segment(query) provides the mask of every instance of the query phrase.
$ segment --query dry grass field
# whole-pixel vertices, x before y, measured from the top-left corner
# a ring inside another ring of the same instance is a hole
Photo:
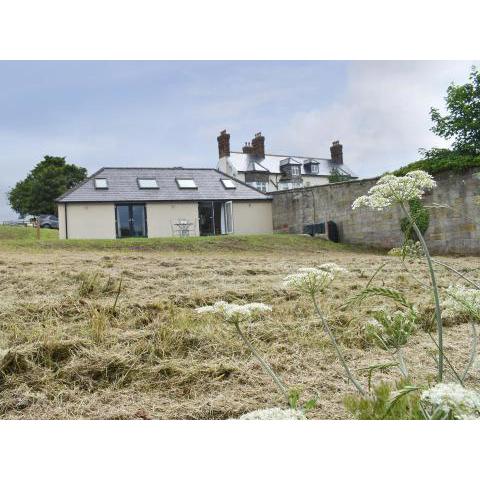
[[[62,242],[56,239],[56,232],[41,232],[45,238],[38,242],[30,229],[0,227],[0,419],[228,419],[255,409],[282,405],[282,396],[229,326],[195,314],[194,308],[221,300],[240,302],[265,302],[274,308],[269,316],[246,327],[250,339],[289,386],[299,387],[305,400],[318,394],[318,404],[308,417],[336,419],[349,418],[342,404],[344,395],[355,391],[346,381],[332,348],[306,299],[282,288],[282,278],[298,268],[333,261],[349,270],[349,276],[335,281],[322,301],[351,366],[357,370],[389,359],[383,351],[365,344],[362,328],[370,309],[385,303],[385,299],[369,299],[366,303],[344,311],[340,308],[351,296],[360,291],[380,264],[386,264],[372,284],[398,288],[424,312],[426,330],[431,311],[429,293],[421,284],[429,281],[425,268],[411,263],[407,272],[399,259],[377,252],[368,252],[315,239],[287,235],[217,238],[90,242]],[[421,328],[405,352],[414,382],[427,382],[435,377],[435,365],[429,353],[434,347],[427,333]],[[469,327],[458,318],[445,329],[446,354],[454,364],[462,367],[468,356]],[[441,259],[475,278],[480,264],[478,258],[445,258]],[[457,281],[453,275],[439,267],[441,289]],[[374,381],[399,378],[397,372],[375,373]],[[366,386],[366,373],[359,371],[358,375]]]

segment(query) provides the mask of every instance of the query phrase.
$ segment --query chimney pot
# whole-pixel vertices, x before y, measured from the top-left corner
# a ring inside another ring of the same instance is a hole
[[[219,154],[219,158],[230,156],[230,134],[227,133],[226,130],[222,130],[217,138]]]

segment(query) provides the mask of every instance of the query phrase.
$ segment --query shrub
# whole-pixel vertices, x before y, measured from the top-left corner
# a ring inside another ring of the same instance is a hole
[[[405,166],[400,168],[393,172],[394,175],[402,176],[411,171],[418,170],[422,170],[432,175],[446,171],[461,172],[473,167],[480,167],[480,155],[475,156],[445,149],[432,148],[434,149],[421,151],[423,157],[420,161],[413,162]]]

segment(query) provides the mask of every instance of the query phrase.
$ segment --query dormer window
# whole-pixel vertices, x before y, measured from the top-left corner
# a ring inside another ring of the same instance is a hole
[[[230,179],[226,179],[222,178],[221,180],[224,187],[224,188],[229,189],[235,189],[236,187],[235,183]]]
[[[300,166],[298,165],[291,165],[290,167],[291,171],[291,175],[294,176],[300,176]]]
[[[137,182],[140,189],[159,189],[156,179],[152,178],[137,178]]]
[[[193,178],[186,178],[180,179],[182,178],[176,178],[176,180],[177,184],[180,189],[196,189],[197,187]]]
[[[310,174],[318,174],[319,172],[319,166],[318,162],[311,160],[304,162],[304,169],[305,173]]]
[[[106,178],[95,178],[94,180],[95,188],[98,189],[108,189],[108,183]]]

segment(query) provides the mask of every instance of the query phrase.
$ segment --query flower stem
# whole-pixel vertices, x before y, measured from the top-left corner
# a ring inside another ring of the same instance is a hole
[[[255,357],[259,362],[264,370],[268,373],[275,383],[288,402],[289,402],[289,393],[285,385],[275,373],[269,365],[261,356],[252,344],[241,330],[238,322],[235,322],[234,324],[238,334],[249,349]]]
[[[320,310],[318,304],[314,295],[312,295],[312,299],[315,307],[316,312],[318,316],[322,322],[323,326],[335,349],[338,357],[347,375],[347,376],[362,396],[366,395],[365,391],[351,373],[342,353],[330,328],[326,319]]]
[[[408,378],[408,370],[406,366],[401,348],[398,348],[397,352],[396,350],[396,356],[398,360],[399,368],[404,378]]]
[[[470,353],[469,361],[467,365],[461,378],[463,382],[467,377],[468,373],[473,365],[476,357],[477,351],[477,334],[475,324],[473,318],[470,323],[471,327],[471,331],[472,341]]]
[[[401,207],[408,218],[422,246],[426,258],[431,280],[433,294],[435,306],[435,313],[437,325],[438,345],[439,352],[438,361],[438,382],[442,382],[443,378],[443,362],[444,358],[443,349],[443,327],[439,297],[435,274],[431,257],[424,238],[415,222],[412,218],[408,210],[402,202]]]

